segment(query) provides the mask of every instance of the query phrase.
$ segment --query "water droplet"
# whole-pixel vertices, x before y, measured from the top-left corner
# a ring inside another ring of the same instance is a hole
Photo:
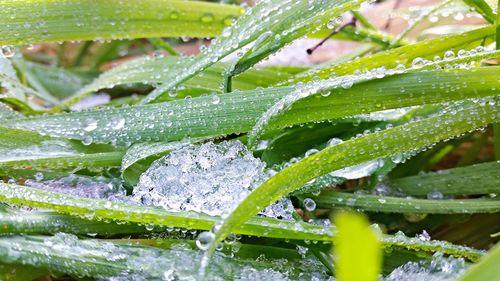
[[[303,204],[306,210],[311,212],[315,210],[316,208],[316,204],[314,200],[310,198],[306,198],[303,200]]]
[[[343,142],[343,140],[338,138],[334,138],[330,139],[327,143],[327,147],[329,147],[339,144]]]
[[[97,127],[97,121],[94,119],[86,119],[84,123],[84,130],[88,132],[95,130]]]
[[[120,117],[116,117],[112,119],[110,123],[110,127],[115,130],[118,130],[123,128],[125,124],[125,119]]]
[[[2,46],[0,49],[0,55],[6,58],[10,58],[14,56],[15,55],[15,51],[13,47],[11,46]]]
[[[87,145],[88,145],[92,144],[93,140],[94,139],[90,136],[85,136],[82,140],[82,144]]]
[[[437,191],[432,191],[427,194],[427,198],[431,200],[441,200],[445,197],[444,196],[441,192]]]
[[[214,94],[212,96],[212,104],[216,105],[220,103],[220,97],[218,95]]]
[[[453,51],[449,50],[450,51],[446,51],[444,55],[444,59],[446,60],[450,60],[455,58],[455,53]]]
[[[41,172],[36,172],[34,176],[36,181],[42,181],[44,177],[43,173]]]
[[[209,13],[204,13],[206,14],[202,15],[201,20],[204,23],[209,23],[213,22],[214,18],[213,14]]]
[[[200,233],[196,240],[196,244],[199,249],[204,251],[208,249],[215,236],[212,232],[205,231],[201,233]]]
[[[171,13],[170,14],[170,19],[175,20],[179,18],[179,13],[174,11]]]

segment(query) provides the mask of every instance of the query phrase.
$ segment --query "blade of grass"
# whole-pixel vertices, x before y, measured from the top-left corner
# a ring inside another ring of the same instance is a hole
[[[492,10],[492,9],[485,0],[463,0],[463,2],[472,8],[481,15],[484,19],[490,23],[494,23],[495,21],[495,15]]]
[[[328,20],[360,5],[365,0],[348,1],[344,0],[336,1],[329,0],[313,1],[288,1],[264,1],[260,2],[239,19],[234,25],[229,28],[214,42],[200,54],[193,58],[188,58],[169,71],[164,83],[149,94],[140,102],[143,104],[155,101],[162,95],[176,86],[237,50],[253,42],[257,43],[254,47],[268,55],[278,50],[295,39],[303,36],[316,27],[325,24]],[[253,61],[248,65],[252,65],[257,61]],[[263,58],[261,52],[258,57]]]
[[[88,146],[88,147],[77,142],[44,136],[31,132],[8,128],[1,128],[2,132],[0,135],[0,167],[5,168],[34,168],[40,170],[52,170],[56,169],[63,170],[67,170],[87,168],[95,169],[116,166],[120,166],[121,160],[124,154],[124,151],[114,151],[114,148],[106,145]]]
[[[500,200],[494,199],[476,199],[450,200],[452,199],[436,200],[405,198],[360,194],[355,194],[340,192],[325,192],[314,199],[319,208],[351,207],[357,209],[374,212],[402,213],[435,214],[461,214],[484,213],[495,213],[500,211]]]
[[[494,155],[496,160],[500,160],[500,123],[495,123],[493,126],[493,130],[494,136],[493,134],[494,148]],[[500,51],[500,12],[497,10],[496,29],[496,49]],[[500,1],[498,1],[497,9],[498,9],[500,9]]]
[[[500,193],[500,188],[498,184],[498,179],[500,176],[500,162],[489,162],[463,167],[455,168],[447,170],[442,170],[436,173],[430,173],[422,175],[418,175],[391,180],[389,184],[394,189],[409,195],[420,196],[426,196],[429,192],[437,191],[445,195],[466,195],[479,194]]]
[[[418,18],[413,20],[405,30],[399,34],[396,38],[390,45],[394,45],[398,43],[404,38],[419,24],[428,17],[433,14],[437,11],[454,1],[455,0],[446,0],[426,11],[420,14]]]
[[[178,36],[209,37],[219,35],[224,28],[231,24],[233,18],[240,16],[243,8],[236,6],[194,1],[164,0],[130,0],[126,1],[114,0],[86,0],[77,2],[65,0],[41,0],[36,2],[16,1],[0,1],[0,45],[27,44],[44,42],[89,40],[126,39],[136,38]]]
[[[36,211],[26,212],[14,210],[10,210],[7,212],[0,212],[0,233],[5,234],[55,234],[59,232],[64,232],[87,236],[108,236],[120,234],[140,234],[149,232],[144,225],[132,224],[122,224],[110,223],[93,220],[87,220],[76,217],[60,214],[54,212],[40,211]]]
[[[470,43],[479,41],[486,37],[492,37],[495,32],[494,26],[487,26],[487,27],[476,29],[468,32],[455,35],[451,35],[423,41],[413,44],[375,54],[334,66],[326,69],[316,70],[312,72],[303,74],[299,74],[292,82],[307,81],[311,81],[314,77],[325,78],[330,77],[331,74],[340,75],[352,74],[355,70],[364,71],[384,66],[387,69],[396,67],[399,63],[408,67],[416,57],[431,59],[436,55],[442,55],[445,51],[463,47]]]
[[[23,186],[0,183],[0,202],[21,206],[50,209],[60,213],[80,217],[84,219],[136,223],[144,225],[164,226],[174,228],[185,228],[201,230],[209,230],[222,218],[191,212],[169,212],[162,208],[147,207],[123,203],[77,197]],[[253,217],[244,224],[235,228],[234,232],[239,234],[283,239],[302,240],[331,241],[335,232],[333,228],[314,225],[301,222],[286,221],[263,217]],[[417,251],[426,251],[430,252],[439,251],[459,257],[464,257],[474,261],[482,255],[481,251],[440,241],[433,241],[436,243],[427,243],[418,239],[395,237],[384,235],[382,241],[384,247],[401,247]]]
[[[212,97],[201,97],[158,104],[111,109],[101,109],[93,111],[35,117],[27,119],[17,119],[7,120],[3,126],[35,131],[53,136],[78,139],[90,138],[95,143],[111,142],[117,144],[125,144],[129,142],[172,141],[179,140],[185,137],[203,137],[246,132],[251,129],[257,119],[270,107],[280,99],[294,91],[293,87],[280,87],[217,95],[219,99],[215,103]],[[328,96],[315,95],[297,102],[284,114],[275,119],[272,126],[282,127],[309,122],[327,120],[387,109],[481,97],[496,95],[491,91],[492,87],[500,88],[498,77],[498,67],[475,68],[473,71],[463,69],[430,71],[391,76],[358,84],[348,89],[336,89]],[[96,120],[97,126],[92,131],[85,130],[85,125],[88,119]],[[112,126],[118,119],[123,127]]]
[[[117,67],[105,72],[92,82],[74,94],[65,104],[72,104],[89,94],[105,88],[112,88],[118,85],[133,83],[150,84],[160,83],[164,81],[168,78],[169,72],[163,69],[173,68],[178,64],[182,62],[178,57],[170,57],[147,57],[141,58],[122,64]],[[213,92],[221,92],[221,75],[228,64],[222,63],[218,63],[200,73],[194,77],[184,82],[176,89],[174,98],[181,98],[187,95],[194,95],[194,89],[199,89],[202,93]],[[287,79],[292,76],[286,72],[263,68],[256,70],[250,70],[234,79],[233,83],[234,89],[244,90],[248,90],[271,85]],[[168,95],[162,99],[169,100]]]
[[[141,206],[118,202],[83,198],[18,185],[0,184],[0,202],[17,205],[51,209],[57,212],[90,219],[110,220],[178,228],[186,228],[204,230],[209,230],[221,218],[204,214],[189,212],[176,212],[168,211],[162,208]],[[299,223],[261,217],[256,217],[238,229],[236,233],[247,235],[294,239],[309,239],[323,241],[329,241],[332,229],[303,223]]]

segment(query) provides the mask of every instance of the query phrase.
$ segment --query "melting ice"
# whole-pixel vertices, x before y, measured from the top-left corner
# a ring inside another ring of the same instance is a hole
[[[265,163],[254,157],[250,151],[239,141],[225,141],[219,144],[209,142],[199,145],[189,145],[174,151],[154,162],[146,172],[141,175],[138,185],[134,189],[133,196],[135,201],[148,205],[160,206],[168,210],[181,211],[192,211],[205,213],[211,215],[222,215],[230,212],[253,190],[271,176],[265,169]],[[287,199],[281,199],[260,213],[272,217],[290,219],[294,210],[291,202]]]

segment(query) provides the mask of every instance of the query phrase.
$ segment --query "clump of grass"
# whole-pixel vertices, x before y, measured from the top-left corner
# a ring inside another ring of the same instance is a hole
[[[27,1],[0,2],[0,128],[0,280],[64,279],[127,280],[330,280],[396,280],[403,277],[412,280],[492,280],[500,274],[493,261],[498,257],[500,134],[499,65],[500,28],[497,4],[486,1],[444,1],[416,12],[402,7],[393,13],[410,19],[408,27],[396,35],[385,29],[392,21],[379,27],[361,12],[388,4],[360,1],[261,1],[244,5],[172,0],[122,1],[40,1],[34,3]],[[265,61],[293,42],[304,37],[324,39],[317,46],[299,52],[314,54],[328,39],[356,41],[360,47],[340,57],[314,66],[268,66]],[[475,16],[481,24],[473,26],[441,17],[452,13],[456,20]],[[196,55],[181,55],[203,39],[207,38]]]

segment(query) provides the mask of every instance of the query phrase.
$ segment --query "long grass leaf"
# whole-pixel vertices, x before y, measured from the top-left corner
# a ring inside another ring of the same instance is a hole
[[[126,144],[131,142],[174,141],[189,137],[203,137],[246,132],[250,130],[260,116],[277,101],[295,90],[291,86],[217,95],[219,99],[215,100],[209,96],[158,104],[63,114],[59,114],[22,119],[7,120],[4,126],[34,131],[49,135],[82,140],[86,139],[96,143],[106,143]],[[474,98],[478,98],[497,95],[491,88],[500,88],[498,77],[498,67],[485,67],[472,70],[463,69],[430,71],[392,76],[357,84],[348,89],[339,88],[334,90],[327,96],[317,95],[298,101],[288,112],[275,119],[272,126],[282,127],[309,122],[327,120],[388,109]],[[97,124],[90,130],[86,128],[90,119]]]
[[[210,230],[214,224],[221,221],[221,218],[192,212],[170,212],[161,208],[140,206],[117,202],[77,197],[18,185],[6,184],[0,184],[0,201],[6,203],[14,205],[50,209],[60,213],[80,217],[89,220],[97,220],[121,222],[136,223],[146,226],[160,226],[174,228],[185,228],[201,230]],[[335,232],[333,228],[298,222],[292,222],[262,217],[254,217],[234,229],[235,233],[246,235],[274,238],[325,241],[330,241]],[[382,241],[384,247],[400,247],[418,251],[426,251],[430,252],[441,251],[459,257],[465,257],[473,261],[482,256],[482,252],[469,248],[439,241],[426,242],[421,240],[398,236],[384,235]],[[7,219],[7,226],[12,221],[17,219]],[[11,233],[17,228],[10,228]],[[123,231],[127,230],[129,226],[125,226]],[[108,230],[114,228],[110,225]],[[66,222],[72,220],[67,218]],[[70,230],[72,226],[67,226]],[[77,230],[82,228],[76,227]]]
[[[480,41],[485,38],[494,36],[495,30],[494,26],[488,26],[467,32],[455,35],[446,36],[434,39],[426,40],[406,46],[382,52],[369,56],[364,57],[344,63],[339,64],[326,69],[315,70],[308,73],[298,75],[294,82],[303,81],[311,81],[315,77],[325,78],[330,77],[332,74],[339,75],[353,74],[356,70],[363,71],[373,69],[378,67],[393,68],[400,64],[402,64],[407,67],[411,65],[414,59],[418,57],[432,60],[434,56],[443,54],[449,50],[461,49],[470,43]]]
[[[188,58],[169,71],[164,83],[143,99],[141,103],[148,103],[154,101],[163,94],[189,78],[237,50],[253,42],[258,46],[264,40],[271,40],[270,52],[277,50],[293,40],[305,35],[314,28],[326,23],[330,19],[359,6],[364,0],[348,1],[343,0],[339,1],[323,0],[313,2],[305,0],[294,1],[288,0],[284,1],[261,1],[244,15],[232,26],[228,29],[202,53],[193,58]]]
[[[375,212],[401,213],[438,214],[456,214],[489,213],[495,213],[500,211],[500,200],[494,199],[471,199],[453,200],[451,199],[437,200],[403,198],[361,194],[355,194],[340,192],[325,192],[317,197],[313,197],[316,203],[319,208],[352,207],[352,208]]]
[[[115,0],[86,0],[77,2],[65,0],[42,0],[34,2],[24,1],[11,1],[5,0],[0,2],[0,45],[26,44],[33,43],[61,41],[87,40],[125,39],[136,38],[178,36],[207,37],[219,35],[223,29],[232,23],[233,19],[241,15],[243,8],[236,6],[194,1],[164,0],[150,0],[146,1],[136,0],[123,1]]]
[[[400,191],[406,194],[416,196],[425,196],[433,192],[438,192],[444,195],[466,195],[479,194],[500,193],[500,188],[498,185],[498,179],[500,176],[500,162],[488,162],[464,167],[460,167],[447,170],[442,170],[438,172],[395,179],[391,180],[389,184],[394,190]]]

